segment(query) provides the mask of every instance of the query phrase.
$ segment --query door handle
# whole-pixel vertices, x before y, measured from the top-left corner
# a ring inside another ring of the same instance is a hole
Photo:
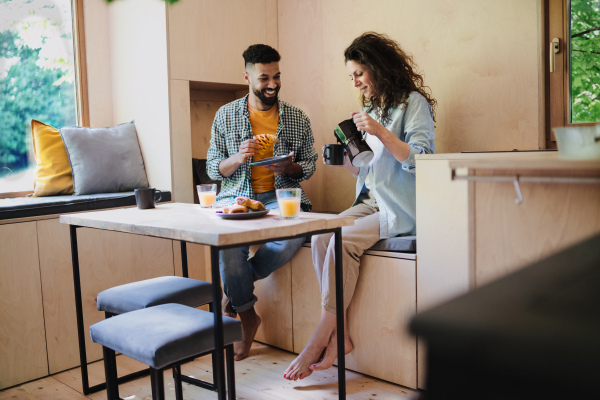
[[[555,55],[560,52],[560,39],[558,38],[553,38],[551,42],[550,43],[550,51],[549,60],[550,58],[549,72],[552,73],[555,71]]]

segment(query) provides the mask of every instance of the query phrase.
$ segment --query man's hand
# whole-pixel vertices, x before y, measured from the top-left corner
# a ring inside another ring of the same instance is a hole
[[[290,153],[290,158],[282,162],[273,164],[265,165],[263,167],[271,171],[276,175],[282,175],[284,174],[296,179],[302,178],[303,172],[302,167],[298,164],[296,164],[291,161],[293,158],[293,152]]]
[[[224,177],[228,177],[232,175],[241,165],[245,164],[248,158],[255,155],[258,151],[260,147],[257,139],[249,139],[242,142],[237,153],[233,155],[226,159],[222,160],[219,164],[219,171]]]
[[[258,140],[254,139],[249,139],[242,142],[238,151],[234,156],[241,165],[245,163],[249,157],[254,156],[260,150],[260,146]]]

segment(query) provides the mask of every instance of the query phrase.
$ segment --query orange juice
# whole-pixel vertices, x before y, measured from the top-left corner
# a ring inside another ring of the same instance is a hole
[[[214,205],[216,198],[216,192],[209,191],[207,192],[199,192],[198,194],[201,207],[211,207]]]
[[[300,197],[289,197],[287,198],[279,198],[278,203],[280,211],[281,218],[292,218],[296,217],[299,213],[300,209]]]

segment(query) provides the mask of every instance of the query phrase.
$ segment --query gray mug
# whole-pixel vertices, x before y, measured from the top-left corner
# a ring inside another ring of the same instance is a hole
[[[161,191],[154,188],[141,188],[134,190],[136,201],[137,207],[140,209],[148,209],[155,208],[155,202],[161,200],[162,196]]]

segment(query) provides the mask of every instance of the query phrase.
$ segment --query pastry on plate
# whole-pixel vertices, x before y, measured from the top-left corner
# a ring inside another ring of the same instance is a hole
[[[245,213],[249,212],[248,207],[238,204],[234,204],[229,206],[224,207],[223,212],[224,213],[228,214],[239,213]]]
[[[262,202],[248,198],[249,197],[240,196],[235,199],[236,204],[245,206],[255,211],[259,211],[266,210],[266,208]]]

